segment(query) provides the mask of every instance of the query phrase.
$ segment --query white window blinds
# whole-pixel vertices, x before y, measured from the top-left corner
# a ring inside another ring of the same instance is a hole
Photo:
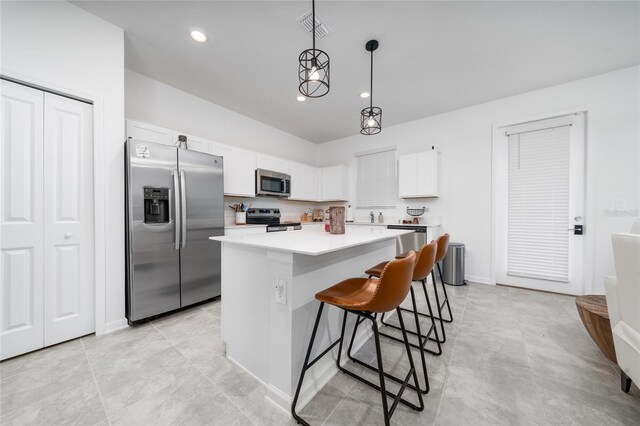
[[[569,260],[569,234],[568,230],[570,183],[570,126],[564,123],[559,127],[537,130],[524,129],[523,133],[507,132],[509,139],[508,195],[508,260],[507,275],[568,282]]]
[[[358,208],[370,208],[395,207],[397,198],[396,155],[395,148],[388,148],[380,151],[357,154],[357,162],[356,203]]]

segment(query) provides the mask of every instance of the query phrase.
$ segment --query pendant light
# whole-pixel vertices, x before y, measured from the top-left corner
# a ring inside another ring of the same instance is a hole
[[[315,48],[316,34],[315,7],[315,0],[312,0],[312,15],[313,37],[313,47],[302,52],[299,57],[299,92],[304,96],[310,98],[317,98],[326,95],[329,91],[329,56],[323,51]]]
[[[360,133],[364,135],[374,135],[381,132],[382,112],[381,108],[373,106],[373,52],[378,48],[379,44],[377,40],[369,40],[365,46],[366,50],[371,53],[370,84],[370,106],[365,108],[361,112],[361,128]]]

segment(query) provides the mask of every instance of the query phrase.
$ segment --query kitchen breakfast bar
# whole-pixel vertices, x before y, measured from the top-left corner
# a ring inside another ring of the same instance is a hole
[[[317,312],[318,302],[313,298],[316,293],[347,278],[362,276],[365,269],[382,261],[393,259],[396,253],[396,237],[413,232],[409,230],[392,230],[381,227],[347,227],[345,234],[336,235],[325,232],[320,226],[305,226],[302,230],[294,231],[210,237],[222,243],[222,337],[227,346],[227,357],[265,385],[269,400],[289,412]],[[327,354],[307,372],[298,404],[300,410],[338,370],[335,364],[338,350],[335,346],[331,355]],[[339,337],[342,313],[339,309],[329,307],[325,312],[320,323],[314,349],[316,354]],[[359,348],[369,337],[364,327],[355,340],[354,349]]]

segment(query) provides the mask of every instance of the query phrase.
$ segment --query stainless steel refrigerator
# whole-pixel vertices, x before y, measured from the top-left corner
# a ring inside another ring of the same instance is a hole
[[[126,316],[130,323],[215,297],[221,295],[221,262],[220,243],[209,240],[210,236],[224,235],[223,188],[223,158],[216,156],[129,138],[125,144],[126,233]]]

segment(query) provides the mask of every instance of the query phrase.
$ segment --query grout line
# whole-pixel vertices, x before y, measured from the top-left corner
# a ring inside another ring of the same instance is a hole
[[[535,373],[531,359],[529,355],[528,345],[524,337],[521,325],[521,321],[516,314],[516,320],[518,324],[518,329],[520,333],[520,337],[523,343],[527,360],[527,363],[531,372],[532,377],[533,385],[538,391],[542,396],[543,390],[538,384],[535,378]],[[550,424],[544,406],[543,400],[538,396],[538,402],[546,425]],[[513,306],[512,291],[509,287],[509,298]]]
[[[90,361],[82,338],[80,338],[80,340],[88,365],[90,369],[93,380],[99,395],[100,400],[107,419],[108,424],[111,425],[111,419],[109,418],[109,414],[104,403],[104,401],[96,378]]]
[[[229,396],[194,363],[170,340],[159,330],[155,326],[152,322],[152,325],[158,332],[164,338],[168,341],[175,350],[182,355],[201,376],[206,380],[211,383],[218,392],[224,397],[255,426],[260,426],[253,421],[242,408],[239,407]],[[259,386],[263,386],[260,383]],[[253,378],[250,379],[254,380]]]
[[[457,341],[461,333],[463,332],[462,327],[462,323],[467,306],[468,303],[470,287],[467,290],[464,301],[464,304],[462,312],[460,316],[460,320],[458,326],[458,332],[454,341],[452,350],[451,357],[447,366],[446,371],[445,379],[443,385],[442,393],[440,399],[433,425],[437,424],[438,419],[445,394],[450,375],[450,371],[451,365],[455,355],[455,350],[457,345]],[[466,284],[470,286],[472,284]]]

